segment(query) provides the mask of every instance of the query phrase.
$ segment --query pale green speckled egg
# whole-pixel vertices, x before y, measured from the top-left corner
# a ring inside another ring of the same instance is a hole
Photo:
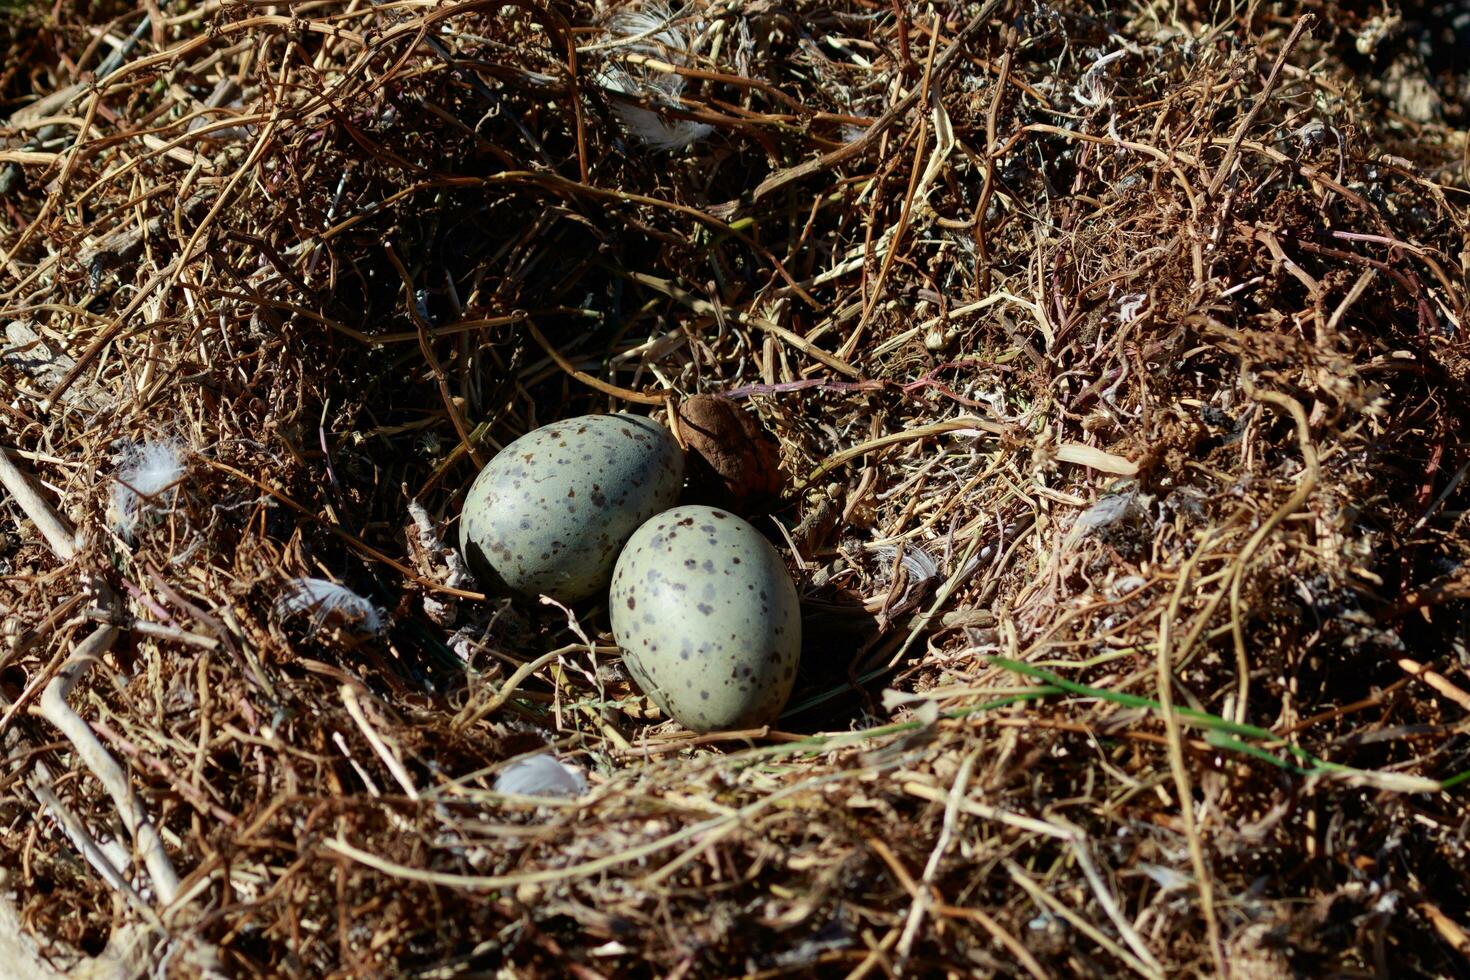
[[[683,488],[684,454],[667,429],[648,419],[629,415],[592,415],[555,422],[529,432],[504,448],[480,471],[465,500],[459,526],[460,549],[485,587],[532,595],[545,594],[565,603],[586,599],[605,588],[620,550],[630,535],[647,519],[673,504]]]
[[[655,703],[685,727],[700,732],[751,727],[774,721],[785,705],[794,684],[801,646],[800,610],[796,589],[779,554],[754,527],[724,510],[703,506],[681,506],[662,512],[644,524],[629,539],[615,566],[609,601],[612,628],[630,674]]]

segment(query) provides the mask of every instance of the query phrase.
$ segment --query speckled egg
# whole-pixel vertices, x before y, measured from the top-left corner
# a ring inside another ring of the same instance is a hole
[[[681,506],[656,515],[632,535],[615,565],[609,602],[612,629],[634,681],[668,714],[688,728],[700,732],[758,726],[776,720],[793,688],[801,645],[801,626],[797,591],[779,554],[755,528],[727,511],[705,506]]]
[[[530,595],[545,594],[566,603],[588,598],[606,586],[620,549],[637,527],[677,499],[683,482],[684,454],[669,432],[649,419],[627,415],[595,415],[567,419],[535,429],[506,446],[480,471],[463,505],[459,533],[462,552],[484,585]]]

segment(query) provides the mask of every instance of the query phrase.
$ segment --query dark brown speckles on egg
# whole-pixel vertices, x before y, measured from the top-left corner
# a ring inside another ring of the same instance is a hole
[[[781,558],[753,526],[709,507],[678,507],[639,528],[619,557],[610,608],[613,630],[634,680],[656,670],[661,678],[673,679],[658,691],[643,689],[672,717],[696,731],[748,727],[774,720],[789,696],[800,651],[800,635],[786,624],[800,623],[795,590]],[[695,684],[705,697],[693,701],[688,681],[702,682],[713,676],[727,678],[716,684]],[[638,583],[636,614],[625,607],[630,583]],[[682,528],[698,529],[693,536],[677,533]]]
[[[460,524],[460,543],[465,556],[486,587],[505,588],[528,595],[547,593],[564,602],[587,598],[605,587],[622,544],[642,522],[672,505],[682,485],[683,455],[670,434],[648,419],[607,414],[551,423],[516,440],[487,464],[467,496]],[[624,440],[640,436],[634,448]],[[551,506],[559,498],[566,506]]]

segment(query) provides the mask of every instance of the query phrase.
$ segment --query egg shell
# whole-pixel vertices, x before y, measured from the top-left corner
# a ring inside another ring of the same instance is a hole
[[[621,547],[642,522],[673,504],[681,491],[685,457],[669,431],[649,419],[628,415],[591,415],[555,422],[534,430],[510,443],[485,466],[470,488],[462,510],[459,531],[461,550],[484,585],[528,595],[546,594],[564,603],[592,597],[606,586]]]
[[[780,555],[754,527],[725,510],[688,504],[665,511],[641,526],[628,541],[614,570],[609,602],[612,629],[631,676],[656,704],[685,727],[700,732],[758,726],[775,720],[792,692],[801,648],[801,622],[797,592]]]

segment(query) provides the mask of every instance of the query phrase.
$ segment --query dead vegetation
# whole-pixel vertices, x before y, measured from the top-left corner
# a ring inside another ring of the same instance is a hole
[[[0,365],[3,855],[18,920],[52,969],[103,953],[174,975],[639,975],[1464,975],[1467,969],[1466,486],[1469,109],[1459,5],[1255,4],[1228,14],[1193,4],[693,5],[680,9],[470,2],[61,3],[0,8]],[[760,429],[716,411],[702,441],[721,492],[751,493],[798,578],[808,638],[797,692],[778,730],[693,737],[664,722],[629,685],[596,602],[571,610],[482,596],[443,544],[475,467],[533,425],[592,410],[672,412],[697,393],[734,398]],[[590,774],[585,797],[538,802],[493,791],[508,759],[548,746]],[[739,441],[764,431],[778,443],[785,487],[770,487],[768,451]]]

